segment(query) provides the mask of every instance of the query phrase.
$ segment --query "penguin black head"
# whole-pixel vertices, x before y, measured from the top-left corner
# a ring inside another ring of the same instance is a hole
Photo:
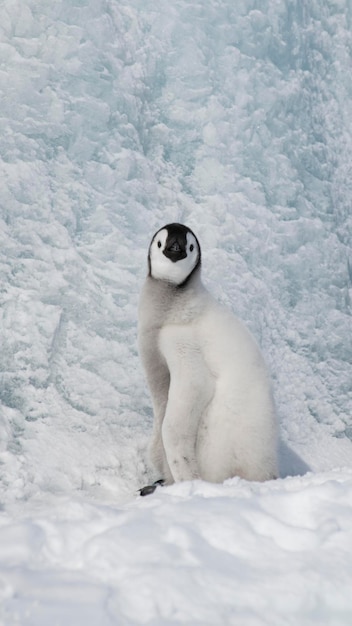
[[[148,257],[149,271],[149,276],[158,280],[164,280],[178,286],[183,286],[200,266],[201,262],[201,252],[199,243],[194,233],[187,226],[177,223],[173,223],[164,226],[156,232],[150,244]]]

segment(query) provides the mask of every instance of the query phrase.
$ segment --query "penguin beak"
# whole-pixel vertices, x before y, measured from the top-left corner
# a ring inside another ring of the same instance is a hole
[[[175,238],[170,241],[162,253],[173,262],[176,262],[182,259],[186,258],[187,255],[185,246],[181,242]]]

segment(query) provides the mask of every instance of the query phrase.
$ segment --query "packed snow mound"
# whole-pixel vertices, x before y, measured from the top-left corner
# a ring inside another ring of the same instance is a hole
[[[348,555],[351,539],[348,528],[352,459],[352,321],[351,105],[351,10],[347,0],[324,3],[210,0],[199,3],[95,0],[4,0],[1,7],[0,35],[0,262],[1,270],[0,501],[4,509],[0,522],[0,593],[6,625],[57,624],[172,623],[214,623],[215,610],[223,624],[281,624],[285,613],[287,624],[351,624],[352,607],[347,581],[352,579]],[[247,323],[259,342],[271,370],[281,430],[281,481],[258,486],[234,480],[222,486],[189,483],[160,490],[146,502],[137,499],[138,489],[153,478],[145,453],[152,423],[151,404],[137,352],[136,329],[138,295],[145,275],[147,250],[152,233],[169,221],[184,222],[196,232],[202,246],[203,278],[209,290]],[[215,508],[222,522],[215,531]]]
[[[35,507],[35,518],[18,520],[8,512],[1,520],[0,533],[0,597],[4,625],[25,624],[38,626],[59,625],[110,626],[118,624],[167,624],[255,626],[266,624],[271,626],[323,624],[348,625],[352,615],[350,559],[345,557],[352,550],[352,470],[273,481],[264,485],[231,478],[222,487],[197,481],[160,489],[148,498],[142,498],[121,508],[88,502],[86,498],[58,497]]]

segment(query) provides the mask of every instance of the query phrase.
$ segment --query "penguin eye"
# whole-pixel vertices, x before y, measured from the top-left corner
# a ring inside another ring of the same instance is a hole
[[[158,241],[157,246],[158,244],[158,248],[161,248],[162,244],[161,245],[161,241]]]
[[[192,243],[190,246],[190,251],[192,252],[194,248],[194,246]]]

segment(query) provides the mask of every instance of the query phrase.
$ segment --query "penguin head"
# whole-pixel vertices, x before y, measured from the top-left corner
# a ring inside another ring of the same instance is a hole
[[[201,252],[199,243],[194,233],[187,227],[178,223],[171,223],[159,229],[153,237],[150,245],[148,257],[149,269],[149,276],[158,280],[163,280],[178,286],[183,286],[195,271],[200,267],[201,259]]]

